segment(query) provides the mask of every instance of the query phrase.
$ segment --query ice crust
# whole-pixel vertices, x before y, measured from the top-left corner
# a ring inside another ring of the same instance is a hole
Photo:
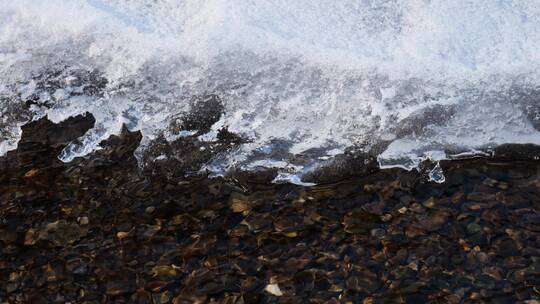
[[[99,149],[99,142],[120,131],[124,123],[131,130],[142,130],[143,139],[139,152],[161,134],[170,140],[193,133],[171,131],[171,123],[190,110],[189,100],[194,96],[217,94],[223,100],[225,113],[203,138],[211,140],[222,126],[251,140],[226,156],[217,157],[205,167],[219,174],[231,166],[250,168],[264,166],[281,168],[280,180],[301,181],[298,177],[321,162],[354,146],[366,151],[383,142],[389,145],[378,157],[382,167],[398,166],[410,169],[433,154],[442,160],[451,151],[458,153],[487,149],[503,143],[540,143],[539,125],[540,59],[540,4],[535,1],[397,0],[344,1],[282,0],[251,1],[245,0],[45,0],[0,0],[0,156],[17,147],[21,125],[30,120],[45,116],[56,122],[88,111],[96,117],[96,126],[75,143],[67,147],[59,157],[66,162]],[[302,164],[291,162],[291,155],[310,154]],[[21,105],[28,100],[34,101],[28,110]]]

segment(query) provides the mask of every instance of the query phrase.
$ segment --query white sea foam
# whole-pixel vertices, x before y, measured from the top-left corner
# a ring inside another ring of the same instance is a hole
[[[224,101],[225,113],[203,138],[212,139],[223,126],[250,139],[250,143],[206,165],[217,173],[231,166],[280,165],[283,179],[305,171],[321,160],[353,146],[367,150],[383,141],[391,144],[378,158],[382,166],[399,166],[410,168],[436,151],[452,150],[457,153],[478,150],[504,143],[540,143],[540,133],[533,127],[540,89],[540,2],[518,0],[482,1],[458,0],[374,0],[352,1],[275,0],[259,1],[237,0],[17,0],[0,0],[0,96],[1,110],[0,155],[16,147],[21,123],[45,115],[55,122],[88,111],[96,117],[96,126],[59,156],[67,161],[99,149],[99,141],[119,132],[124,123],[132,130],[141,130],[144,135],[141,150],[160,134],[171,140],[188,133],[173,134],[169,127],[182,113],[189,111],[191,97],[209,93],[218,94]],[[12,110],[29,97],[39,101],[24,115]],[[108,81],[97,95],[83,87],[102,78]],[[291,163],[290,156],[315,151],[311,159],[300,164]]]

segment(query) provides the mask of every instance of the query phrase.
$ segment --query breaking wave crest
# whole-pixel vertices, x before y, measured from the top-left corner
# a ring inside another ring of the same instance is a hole
[[[540,143],[540,5],[533,1],[399,0],[327,1],[164,0],[156,1],[134,0],[21,0],[3,2],[0,9],[0,156],[16,147],[24,123],[45,116],[55,123],[89,111],[96,119],[95,126],[61,153],[60,160],[69,161],[97,150],[101,141],[121,132],[122,126],[143,132],[143,139],[137,153],[143,163],[171,157],[182,158],[183,154],[149,153],[154,142],[191,138],[206,142],[215,141],[226,133],[239,139],[228,149],[217,149],[202,167],[218,174],[232,167],[255,168],[260,166],[280,168],[279,179],[299,182],[302,175],[341,154],[356,151],[376,154],[381,167],[398,166],[411,169],[427,158],[437,161],[455,154],[485,151],[504,143]]]

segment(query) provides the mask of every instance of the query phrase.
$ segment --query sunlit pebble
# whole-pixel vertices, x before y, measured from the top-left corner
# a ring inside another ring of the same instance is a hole
[[[277,296],[282,296],[283,294],[281,290],[280,289],[278,284],[269,284],[265,287],[265,291],[266,291],[271,294]]]
[[[390,214],[385,214],[381,216],[381,220],[384,222],[387,222],[391,220],[392,219],[392,215]]]
[[[116,235],[118,239],[122,239],[127,237],[129,234],[129,232],[127,232],[121,231],[116,234]]]
[[[398,212],[401,214],[405,214],[407,212],[408,208],[404,207],[403,207],[399,209],[398,208]]]
[[[78,220],[79,224],[84,225],[85,225],[89,224],[89,220],[88,217],[84,216],[82,218],[81,216]]]

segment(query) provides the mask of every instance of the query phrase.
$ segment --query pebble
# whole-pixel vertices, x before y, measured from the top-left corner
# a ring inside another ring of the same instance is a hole
[[[402,208],[398,209],[398,212],[401,214],[405,214],[408,210],[408,208],[406,207],[400,207]]]
[[[82,218],[81,216],[78,220],[79,224],[82,225],[87,225],[89,224],[89,220],[88,217],[84,216]]]
[[[265,291],[266,291],[271,294],[275,296],[283,296],[283,292],[281,290],[278,284],[269,284],[265,287]]]
[[[376,228],[371,230],[371,235],[372,237],[381,238],[384,236],[385,236],[386,232],[384,229],[380,228]]]

